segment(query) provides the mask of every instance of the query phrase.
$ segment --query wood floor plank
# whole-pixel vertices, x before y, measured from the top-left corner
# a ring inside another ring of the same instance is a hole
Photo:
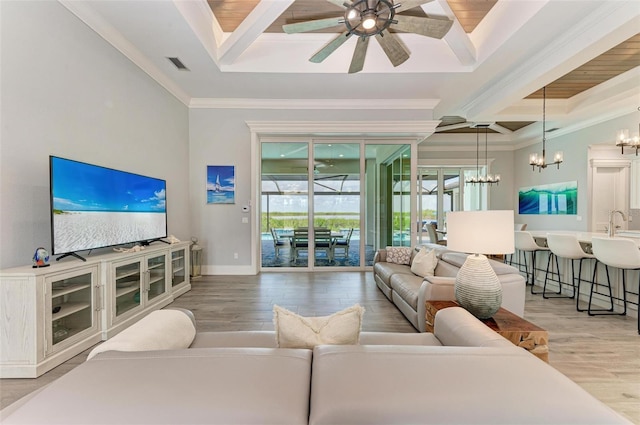
[[[302,315],[327,315],[359,302],[365,309],[363,331],[417,332],[398,310],[375,286],[371,272],[291,273],[276,272],[250,276],[205,276],[192,282],[192,290],[175,300],[169,307],[183,307],[194,312],[198,331],[273,330],[272,310],[274,303]],[[545,299],[527,293],[524,318],[549,331],[550,364],[580,385],[587,391],[636,423],[640,423],[640,337],[637,333],[635,318],[616,316],[589,317],[586,313],[576,312],[574,301],[563,299]],[[4,379],[0,381],[0,408],[7,406],[21,397],[53,381],[86,360],[90,349],[36,379]]]

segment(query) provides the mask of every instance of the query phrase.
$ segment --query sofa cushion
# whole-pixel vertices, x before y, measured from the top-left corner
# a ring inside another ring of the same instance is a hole
[[[358,344],[364,310],[365,309],[358,304],[328,316],[316,317],[303,317],[274,304],[274,322],[277,346],[283,348],[312,348],[320,344]]]
[[[224,331],[220,332],[198,332],[190,348],[203,348],[226,347],[245,347],[268,348],[277,348],[276,340],[274,331]]]
[[[391,276],[390,283],[391,288],[408,304],[415,310],[417,311],[418,293],[423,281],[423,278],[414,274],[396,274]]]
[[[251,347],[276,348],[276,344],[275,331],[225,331],[221,332],[198,332],[190,348],[238,347]],[[360,345],[414,345],[437,346],[443,345],[432,333],[411,333],[389,332],[372,332],[360,332],[359,341]]]
[[[308,422],[308,405],[311,359],[311,350],[240,348],[218,348],[214,349],[194,349],[139,352],[105,352],[80,365],[50,384],[7,417],[3,417],[2,424],[129,424],[301,424]]]
[[[361,332],[360,337],[360,345],[407,345],[430,346],[442,346],[441,342],[436,338],[434,334],[425,332],[421,333],[410,333],[388,332]]]
[[[319,346],[314,349],[309,423],[313,425],[334,424],[554,424],[603,424],[628,423],[625,419],[556,370],[525,351],[514,346],[508,348],[387,346]]]
[[[386,249],[386,261],[390,263],[405,265],[410,265],[411,261],[412,253],[413,249],[408,247],[395,247],[388,246]]]
[[[437,267],[438,260],[436,256],[436,252],[433,250],[429,250],[425,247],[422,247],[415,256],[411,264],[411,271],[415,274],[422,277],[429,276],[433,276],[436,265]]]
[[[392,275],[397,274],[413,274],[410,269],[407,265],[402,265],[385,262],[374,263],[374,274],[379,277],[382,281],[388,285],[390,285],[390,279]]]

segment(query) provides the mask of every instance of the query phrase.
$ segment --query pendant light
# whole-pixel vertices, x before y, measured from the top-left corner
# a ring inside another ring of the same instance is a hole
[[[473,184],[479,184],[481,185],[486,184],[491,185],[499,183],[501,177],[498,173],[497,175],[487,174],[488,166],[488,159],[487,155],[488,147],[488,130],[489,124],[476,124],[476,176],[467,177],[464,183]],[[485,174],[480,175],[479,160],[480,156],[479,149],[479,140],[480,128],[484,128],[485,140],[485,157],[484,155]]]
[[[535,172],[537,166],[539,172],[543,169],[550,165],[557,165],[558,170],[560,165],[563,161],[563,155],[562,151],[557,151],[554,155],[553,162],[547,165],[546,158],[546,85],[543,89],[543,118],[542,125],[543,123],[542,143],[542,154],[534,153],[530,154],[529,159],[529,164]]]

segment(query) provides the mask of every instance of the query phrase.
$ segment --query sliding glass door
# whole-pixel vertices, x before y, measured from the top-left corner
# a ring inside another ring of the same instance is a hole
[[[359,238],[360,230],[360,143],[314,143],[313,196],[314,249],[315,248],[314,266],[319,267],[335,266],[339,267],[350,266],[360,266]]]
[[[266,141],[261,143],[261,269],[280,268],[302,268],[315,269],[352,267],[361,269],[373,265],[373,257],[376,249],[390,245],[399,246],[411,246],[411,171],[410,144],[366,144],[362,141],[322,141],[288,142]]]

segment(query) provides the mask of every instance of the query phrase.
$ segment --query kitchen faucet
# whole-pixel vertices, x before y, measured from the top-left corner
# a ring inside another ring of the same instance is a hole
[[[609,215],[608,236],[611,237],[615,236],[615,227],[614,218],[616,213],[619,213],[623,220],[623,222],[627,220],[625,215],[622,211],[618,210],[609,210]]]

